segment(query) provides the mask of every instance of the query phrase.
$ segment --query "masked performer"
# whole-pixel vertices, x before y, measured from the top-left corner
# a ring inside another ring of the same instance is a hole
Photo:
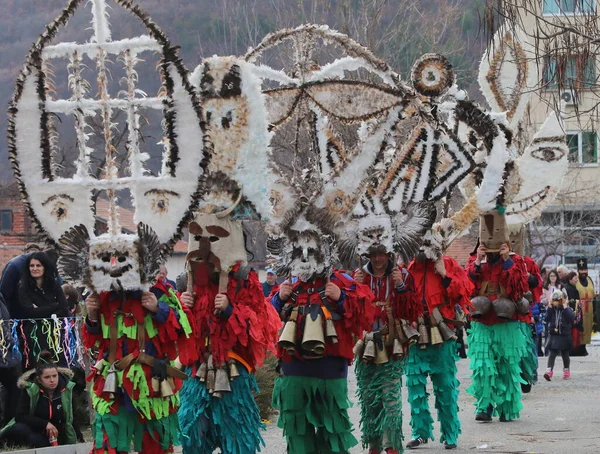
[[[246,253],[241,223],[205,214],[199,216],[189,225],[190,233],[188,264],[191,269],[188,290],[182,294],[182,300],[192,310],[195,326],[194,335],[200,362],[185,363],[192,378],[186,381],[181,392],[181,407],[179,411],[181,434],[180,438],[184,453],[211,453],[217,448],[228,454],[242,454],[259,451],[264,442],[259,432],[262,427],[259,410],[252,394],[259,390],[253,373],[256,367],[261,365],[268,351],[274,350],[280,322],[278,315],[264,297],[261,284],[255,271],[245,269]]]
[[[464,269],[452,258],[444,257],[435,261],[427,258],[424,252],[420,252],[415,259],[409,264],[408,269],[414,280],[414,299],[422,305],[421,331],[429,335],[420,337],[419,344],[411,345],[406,368],[406,376],[408,391],[408,400],[411,406],[412,439],[406,446],[411,449],[427,443],[429,439],[434,440],[433,431],[433,420],[430,414],[426,386],[427,376],[431,377],[435,398],[435,403],[441,427],[441,441],[446,449],[456,449],[458,436],[461,432],[458,414],[458,398],[459,382],[456,376],[457,370],[456,366],[457,354],[454,324],[464,322],[465,311],[470,304],[469,298],[474,287]]]
[[[188,80],[188,73],[168,39],[152,19],[137,6],[125,1],[117,3],[139,21],[148,33],[143,38],[112,41],[105,0],[92,0],[89,5],[72,1],[34,44],[19,79],[10,109],[9,143],[12,163],[26,204],[35,223],[51,245],[60,247],[59,269],[62,277],[73,284],[87,287],[92,295],[87,299],[88,317],[82,332],[86,348],[97,348],[99,358],[90,375],[95,420],[92,428],[93,452],[108,453],[138,451],[147,454],[171,452],[178,435],[177,411],[179,404],[178,392],[186,375],[172,366],[177,355],[185,359],[196,354],[187,313],[171,289],[158,284],[151,288],[156,276],[181,235],[181,227],[192,217],[192,209],[202,195],[203,179],[211,153],[203,145],[203,133],[198,98]],[[150,77],[156,86],[144,85],[154,93],[161,93],[161,97],[144,97],[145,106],[162,113],[161,121],[155,126],[163,128],[163,169],[158,173],[147,168],[149,156],[140,140],[138,81],[147,74],[136,67],[148,50],[160,56],[159,77]],[[91,36],[83,44],[62,42],[53,47],[54,38],[79,7],[93,10]],[[119,150],[114,146],[115,116],[121,108],[126,113],[127,149]],[[77,137],[77,149],[70,174],[55,160],[66,156],[55,155],[54,150],[66,149],[73,137]],[[111,93],[107,66],[123,64],[123,93]],[[46,63],[53,58],[68,62],[69,80],[57,81]],[[99,118],[104,145],[96,150],[89,141],[90,117]],[[83,54],[91,51],[94,55],[96,83],[90,83],[83,78]],[[63,136],[56,131],[53,118],[61,115],[73,116],[74,130]],[[135,228],[121,225],[123,205],[132,207]],[[71,91],[69,98],[56,100],[53,86],[60,83]],[[95,167],[92,154],[103,162],[102,168]],[[106,225],[97,229],[97,218],[106,219]],[[82,109],[86,99],[95,100]],[[93,86],[98,92],[89,93]]]
[[[276,270],[280,275],[286,271],[296,277],[283,283],[273,296],[271,302],[286,323],[280,337],[278,352],[282,375],[277,379],[273,395],[273,407],[280,410],[279,427],[283,428],[290,454],[327,453],[345,453],[358,442],[352,434],[352,426],[347,411],[349,407],[347,380],[348,367],[353,358],[353,346],[354,336],[362,336],[363,331],[370,329],[374,314],[373,297],[366,286],[356,283],[350,276],[331,267],[334,252],[331,236],[325,234],[316,226],[300,218],[288,231],[290,261],[286,270],[280,268]]]
[[[374,324],[364,341],[359,341],[355,353],[358,355],[356,369],[358,384],[358,395],[361,407],[362,446],[369,446],[369,454],[379,454],[383,448],[385,454],[396,454],[402,450],[403,437],[402,432],[402,402],[401,395],[402,377],[409,340],[406,334],[412,335],[412,341],[416,341],[416,331],[409,324],[416,322],[419,308],[412,305],[412,280],[406,269],[396,265],[391,258],[393,256],[382,243],[369,246],[368,252],[369,262],[363,267],[355,272],[356,281],[368,285],[375,299],[377,310]]]
[[[499,416],[501,421],[509,421],[519,417],[519,413],[522,408],[521,397],[521,358],[527,354],[527,342],[517,323],[520,315],[515,306],[525,306],[528,314],[529,304],[522,296],[528,289],[527,271],[524,260],[520,256],[510,254],[510,240],[505,216],[495,210],[482,215],[480,222],[480,244],[476,256],[471,258],[468,267],[469,276],[475,285],[471,328],[469,334],[469,356],[473,373],[473,381],[467,391],[473,394],[476,400],[476,421],[491,421],[493,415]]]

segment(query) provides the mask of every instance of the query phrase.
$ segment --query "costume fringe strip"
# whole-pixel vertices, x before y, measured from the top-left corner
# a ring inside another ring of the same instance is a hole
[[[122,405],[116,413],[101,414],[97,413],[92,426],[92,433],[95,444],[93,452],[101,453],[106,452],[130,452],[133,444],[133,451],[147,453],[154,453],[171,452],[173,444],[177,444],[179,428],[177,415],[173,413],[164,418],[141,422],[136,411],[129,411]]]
[[[283,429],[288,445],[288,454],[313,454],[317,452],[324,454],[345,453],[358,443],[352,433],[352,426],[347,411],[351,404],[348,398],[347,379],[331,379],[327,380],[315,378],[298,376],[291,377],[280,377],[276,380],[273,395],[273,407],[280,411],[278,426]]]
[[[520,383],[524,383],[521,377],[521,358],[526,355],[527,345],[517,322],[506,322],[493,325],[488,325],[478,322],[472,322],[468,335],[468,356],[470,360],[470,368],[472,372],[472,385],[466,390],[476,398],[476,413],[485,412],[491,404],[495,416],[503,415],[507,420],[518,418],[523,407],[521,401],[522,397]]]
[[[411,409],[411,416],[412,438],[435,439],[433,433],[433,421],[429,408],[427,388],[427,376],[431,378],[435,399],[435,405],[441,433],[440,443],[456,444],[458,437],[461,432],[461,425],[458,416],[458,399],[460,383],[456,377],[457,371],[456,362],[458,358],[456,351],[456,341],[449,340],[438,346],[429,345],[423,350],[417,345],[411,345],[405,370],[408,393],[408,399]]]
[[[266,445],[260,433],[265,427],[261,422],[260,413],[254,399],[253,393],[259,391],[254,375],[248,373],[245,368],[239,367],[239,375],[230,382],[231,392],[224,392],[221,398],[215,397],[208,393],[205,383],[199,381],[196,377],[192,377],[185,381],[180,393],[181,405],[178,413],[181,429],[180,440],[184,454],[211,454],[218,448],[225,454],[243,454],[259,452],[261,447]],[[192,369],[187,369],[188,375]]]
[[[522,378],[529,384],[534,384],[536,380],[538,364],[537,349],[533,338],[531,326],[524,322],[519,321],[518,324],[525,341],[527,350],[525,355],[521,360]]]
[[[355,368],[358,386],[357,393],[361,407],[361,414],[360,423],[362,431],[362,444],[364,448],[370,447],[378,449],[392,448],[403,453],[402,412],[402,403],[401,388],[405,360],[399,361],[393,360],[383,364],[374,364],[357,361]]]

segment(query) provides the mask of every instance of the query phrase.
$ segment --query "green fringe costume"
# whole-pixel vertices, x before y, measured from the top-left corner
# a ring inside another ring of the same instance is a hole
[[[519,328],[523,336],[526,343],[526,353],[521,360],[522,378],[529,384],[534,384],[537,380],[537,370],[538,366],[537,349],[533,338],[531,326],[527,323],[520,321],[518,321]]]
[[[352,425],[348,416],[347,410],[351,405],[348,396],[346,379],[322,379],[299,376],[282,376],[276,380],[273,395],[272,407],[280,411],[278,427],[282,428],[288,444],[288,454],[322,454],[347,453],[349,449],[358,443],[352,433]],[[316,441],[314,434],[316,430]]]
[[[514,321],[488,325],[473,320],[468,335],[469,343],[468,356],[470,360],[470,368],[472,372],[472,384],[466,391],[475,397],[476,413],[486,413],[489,407],[493,407],[493,415],[502,416],[507,420],[518,418],[523,407],[521,400],[522,395],[520,384],[524,382],[521,377],[521,360],[527,353],[527,344],[518,323]]]
[[[252,394],[259,391],[255,377],[240,365],[238,376],[230,382],[232,391],[224,393],[220,399],[208,393],[206,384],[194,377],[186,380],[180,392],[180,396],[183,401],[195,402],[193,406],[180,407],[178,414],[181,428],[180,440],[184,454],[212,454],[216,448],[220,448],[222,453],[231,454],[245,454],[260,451],[261,446],[266,446],[259,431],[266,429],[260,418],[260,413]],[[190,374],[191,368],[186,371]]]
[[[372,447],[379,450],[390,447],[403,453],[402,412],[402,400],[401,391],[405,360],[391,360],[383,364],[368,363],[358,360],[355,367],[358,385],[357,393],[361,406],[361,416],[360,423],[362,431],[362,444],[364,448]]]
[[[411,407],[411,415],[412,439],[421,438],[425,440],[434,440],[433,429],[433,420],[430,413],[428,399],[429,395],[426,391],[428,374],[432,382],[438,418],[441,433],[440,442],[450,444],[457,444],[458,437],[461,432],[461,427],[458,415],[458,399],[460,383],[456,377],[457,371],[456,362],[458,358],[456,351],[456,341],[448,340],[438,346],[427,345],[426,349],[422,349],[417,345],[411,345],[406,366],[406,379],[408,391],[408,401]]]

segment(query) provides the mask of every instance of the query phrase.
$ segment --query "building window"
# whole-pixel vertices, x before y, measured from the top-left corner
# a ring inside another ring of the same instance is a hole
[[[12,221],[12,211],[8,210],[3,210],[1,211],[0,212],[0,230],[3,231],[11,231],[13,222]]]
[[[550,14],[559,15],[568,14],[580,14],[593,13],[595,10],[595,0],[543,0],[543,14]]]
[[[558,58],[552,57],[546,59],[544,71],[544,88],[549,89],[589,89],[594,87],[596,83],[596,70],[594,58],[590,57],[586,58],[582,56],[573,55]]]
[[[567,141],[569,148],[569,161],[573,163],[582,164],[598,164],[598,140],[596,132],[586,131],[580,131],[578,132],[571,132],[567,133]]]

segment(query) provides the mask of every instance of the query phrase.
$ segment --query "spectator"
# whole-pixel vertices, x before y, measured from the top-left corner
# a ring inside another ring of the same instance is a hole
[[[28,257],[35,252],[40,252],[41,248],[36,243],[29,243],[25,246],[24,253],[11,259],[4,267],[0,281],[0,292],[3,296],[9,312],[14,317],[15,310],[18,305],[18,288],[19,282],[26,267],[26,262]]]
[[[19,379],[19,386],[25,390],[21,395],[15,417],[0,433],[0,439],[15,445],[36,448],[51,446],[51,442],[55,442],[59,445],[76,444],[76,439],[73,427],[72,392],[74,385],[67,377],[71,377],[71,372],[67,369],[59,368],[56,364],[49,362],[52,355],[47,351],[40,354],[40,361],[35,369],[27,372]]]
[[[69,315],[72,316],[83,316],[83,308],[81,295],[77,289],[73,285],[67,284],[63,284],[61,287],[66,300],[68,305]]]
[[[579,349],[581,345],[581,333],[583,330],[583,323],[581,306],[580,301],[580,295],[577,286],[579,279],[578,275],[575,271],[571,271],[565,278],[566,283],[565,283],[563,291],[567,298],[568,305],[573,311],[575,315],[575,319],[572,325],[571,336],[574,350]]]
[[[547,277],[545,281],[541,300],[543,304],[547,307],[551,301],[551,297],[555,290],[562,290],[563,286],[558,273],[557,270],[552,269],[547,273]]]
[[[17,386],[17,381],[19,377],[19,367],[21,363],[21,356],[18,349],[14,349],[14,342],[11,333],[12,324],[8,310],[5,304],[3,296],[0,293],[0,329],[3,340],[0,343],[3,353],[0,357],[0,380],[6,391],[6,400],[3,406],[4,410],[3,419],[0,423],[0,427],[6,425],[14,416],[18,402],[19,390]]]
[[[572,324],[574,320],[575,316],[572,309],[566,304],[564,293],[560,291],[556,291],[552,296],[551,301],[551,306],[548,310],[548,323],[550,336],[547,343],[546,348],[549,353],[548,364],[544,377],[547,381],[551,381],[556,357],[559,353],[562,357],[563,361],[563,379],[570,379],[570,360],[569,353],[573,346],[571,335]]]
[[[270,268],[266,270],[266,281],[262,283],[263,292],[265,297],[268,297],[271,293],[272,289],[276,286],[276,282],[277,276],[275,272],[272,268]]]
[[[563,281],[565,277],[569,274],[569,269],[564,265],[560,265],[559,267],[558,265],[557,271],[559,278],[560,281]]]
[[[161,265],[159,273],[157,276],[157,281],[162,283],[167,284],[177,291],[177,287],[175,282],[171,280],[168,279],[168,271],[166,267]]]
[[[69,315],[69,308],[61,287],[57,279],[55,269],[45,252],[36,252],[27,257],[26,266],[29,272],[23,275],[19,283],[18,292],[19,303],[13,316],[19,319],[26,319],[49,318],[54,314],[60,317],[65,317]],[[40,351],[51,350],[45,335],[31,336],[37,322],[23,321],[22,324],[30,352],[37,355]],[[28,362],[25,356],[23,361]],[[41,334],[41,329],[36,331]]]
[[[550,269],[547,267],[542,267],[540,271],[540,272],[542,279],[543,282],[546,282],[548,273],[549,273]]]

